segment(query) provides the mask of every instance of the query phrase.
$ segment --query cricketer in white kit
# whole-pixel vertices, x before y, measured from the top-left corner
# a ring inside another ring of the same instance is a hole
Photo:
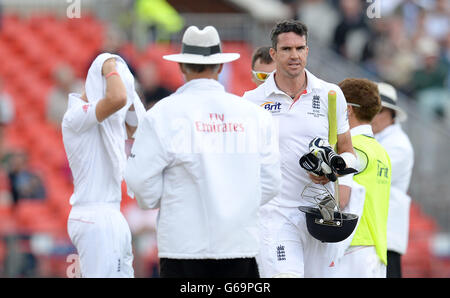
[[[261,221],[260,232],[262,240],[260,252],[257,258],[260,275],[265,278],[286,276],[305,277],[315,277],[320,264],[327,264],[331,262],[330,256],[320,255],[318,247],[324,244],[310,235],[306,228],[305,215],[296,207],[313,204],[303,199],[301,195],[306,185],[311,182],[325,184],[329,182],[325,177],[313,177],[300,167],[299,158],[308,151],[310,141],[316,137],[328,140],[329,131],[328,114],[328,92],[333,89],[337,95],[336,108],[338,153],[346,156],[346,163],[351,167],[350,158],[355,159],[352,148],[347,115],[346,99],[338,86],[319,79],[306,69],[308,51],[307,42],[307,27],[298,21],[288,21],[277,22],[271,32],[272,46],[270,53],[277,66],[264,83],[255,89],[244,93],[244,98],[271,112],[275,122],[279,129],[279,144],[282,180],[280,194],[260,209]]]
[[[120,211],[122,174],[126,163],[125,142],[127,135],[126,122],[130,133],[136,130],[138,110],[141,114],[143,107],[134,90],[134,79],[124,61],[118,56],[105,53],[98,56],[91,65],[86,82],[86,92],[82,95],[73,93],[69,94],[69,104],[62,123],[62,132],[64,145],[74,181],[74,191],[70,199],[72,207],[68,220],[68,233],[72,242],[78,251],[81,273],[81,277],[134,277],[131,235],[128,224]]]

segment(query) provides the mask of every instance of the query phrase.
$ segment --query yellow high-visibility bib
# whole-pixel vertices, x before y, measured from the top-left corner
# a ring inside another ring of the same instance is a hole
[[[354,180],[365,187],[366,191],[365,201],[362,215],[351,244],[353,246],[361,246],[374,245],[376,249],[377,254],[383,263],[387,265],[387,224],[391,178],[391,166],[389,157],[385,149],[373,138],[363,135],[357,135],[352,137],[352,143],[355,150],[360,155],[367,159],[366,168],[359,173],[354,175]]]

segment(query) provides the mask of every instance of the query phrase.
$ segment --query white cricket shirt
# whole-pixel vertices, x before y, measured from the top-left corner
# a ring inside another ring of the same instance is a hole
[[[62,128],[63,142],[73,177],[74,191],[70,199],[70,204],[74,205],[90,203],[120,203],[121,199],[121,187],[122,175],[120,169],[122,167],[117,160],[121,158],[121,153],[117,156],[117,152],[123,152],[123,161],[126,161],[124,146],[124,142],[123,113],[115,113],[100,123],[97,121],[95,109],[98,102],[90,103],[83,101],[79,94],[71,93],[69,97],[68,109],[63,117]]]
[[[270,202],[285,207],[296,207],[302,205],[308,205],[306,201],[301,198],[301,194],[305,186],[311,181],[306,171],[300,167],[299,162],[300,157],[309,151],[309,143],[313,138],[318,137],[328,140],[328,92],[333,89],[337,95],[337,117],[338,135],[347,132],[349,128],[347,113],[347,106],[345,98],[341,90],[337,85],[326,82],[315,76],[305,69],[307,78],[306,93],[302,94],[296,101],[277,87],[274,79],[276,72],[272,73],[264,83],[255,89],[245,93],[243,97],[271,112],[279,131],[279,142],[282,178],[282,184],[280,194]]]
[[[403,254],[406,252],[409,232],[409,212],[411,199],[407,193],[409,186],[413,169],[414,159],[414,150],[408,137],[402,129],[400,124],[396,123],[387,127],[382,131],[374,136],[377,140],[386,150],[390,158],[392,171],[391,177],[391,190],[389,202],[389,207],[387,231],[387,241],[388,249]]]

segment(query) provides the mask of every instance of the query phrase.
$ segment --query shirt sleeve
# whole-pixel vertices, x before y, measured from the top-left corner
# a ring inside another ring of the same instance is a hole
[[[80,133],[85,131],[91,128],[99,123],[96,117],[96,106],[98,102],[88,103],[77,105],[72,106],[67,112],[64,118],[65,125],[73,129],[75,132]]]
[[[272,116],[264,111],[265,115],[262,135],[261,158],[261,167],[260,171],[261,187],[261,205],[265,204],[273,198],[279,193],[281,184],[281,178],[280,161],[278,141],[277,131]]]
[[[336,101],[337,125],[337,134],[341,134],[347,132],[349,129],[348,117],[347,112],[347,102],[344,95],[342,91],[338,86],[336,89],[337,97]]]
[[[160,204],[160,200],[163,192],[163,171],[170,162],[168,153],[165,149],[166,147],[159,135],[154,120],[149,113],[139,125],[135,135],[135,140],[132,148],[130,157],[128,159],[125,174],[125,180],[128,186],[134,193],[139,206],[143,209],[148,209],[159,208]]]

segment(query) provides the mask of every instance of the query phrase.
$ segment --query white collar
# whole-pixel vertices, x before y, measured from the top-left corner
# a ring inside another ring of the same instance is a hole
[[[394,123],[384,128],[383,130],[376,134],[376,137],[381,139],[390,134],[394,131],[400,127],[400,125],[398,123]]]
[[[224,92],[225,90],[224,86],[220,84],[217,80],[213,79],[199,78],[201,79],[194,79],[187,82],[176,90],[175,94],[181,93],[189,89],[215,89],[220,90]]]
[[[365,124],[361,125],[351,128],[350,132],[352,137],[358,135],[366,135],[366,136],[374,138],[374,136],[371,125],[369,124]]]
[[[264,87],[265,95],[266,97],[271,95],[272,94],[278,94],[287,95],[286,93],[279,89],[275,82],[275,76],[276,70],[269,75],[269,76],[266,81],[266,82],[263,83]],[[306,89],[307,93],[309,93],[314,89],[321,89],[321,86],[319,82],[319,79],[311,73],[305,68],[305,71],[307,79],[307,84]]]

